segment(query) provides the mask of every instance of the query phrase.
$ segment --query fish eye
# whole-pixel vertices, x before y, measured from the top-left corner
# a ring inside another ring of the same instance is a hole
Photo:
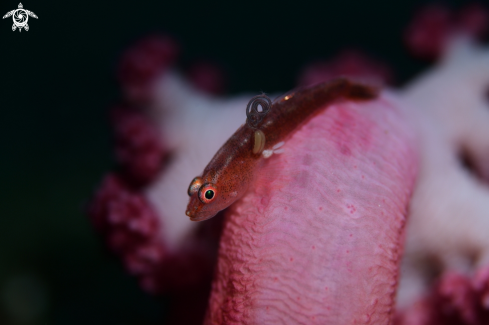
[[[188,195],[191,196],[199,190],[203,183],[203,182],[202,178],[198,177],[197,177],[193,179],[189,186],[188,191]]]
[[[211,200],[214,196],[214,191],[211,190],[207,190],[204,195],[206,199]]]
[[[205,184],[200,188],[199,193],[199,198],[203,204],[208,203],[214,200],[216,196],[217,191],[214,185],[212,184]]]

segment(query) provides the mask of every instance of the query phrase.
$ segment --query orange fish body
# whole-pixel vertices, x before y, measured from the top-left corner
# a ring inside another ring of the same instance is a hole
[[[281,152],[279,148],[288,137],[296,130],[314,116],[320,113],[329,106],[341,100],[368,100],[376,98],[379,92],[378,88],[349,80],[345,78],[339,78],[331,81],[300,89],[277,98],[273,103],[264,95],[254,97],[247,106],[247,123],[241,126],[218,151],[204,170],[202,176],[194,178],[189,187],[188,192],[190,199],[186,213],[192,221],[201,221],[211,218],[243,196],[253,181],[255,173],[260,163],[274,153]],[[258,112],[258,106],[262,106],[262,111]]]

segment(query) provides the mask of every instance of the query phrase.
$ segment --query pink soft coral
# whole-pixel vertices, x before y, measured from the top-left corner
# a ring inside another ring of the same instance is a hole
[[[474,41],[474,32],[480,31],[487,21],[487,13],[481,12],[472,28],[461,28],[461,24],[445,26],[439,62],[429,71],[405,87],[399,95],[408,106],[406,111],[417,131],[421,153],[420,172],[416,188],[411,202],[403,269],[399,291],[399,310],[425,310],[419,314],[438,315],[431,317],[424,316],[409,324],[445,324],[448,318],[455,324],[484,324],[488,308],[480,303],[478,297],[486,295],[487,289],[474,289],[469,279],[489,266],[489,217],[489,190],[487,183],[489,172],[489,106],[486,95],[489,84],[489,50]],[[468,8],[463,15],[476,15],[473,9]],[[489,278],[478,275],[479,283],[487,282]],[[470,162],[472,170],[467,169],[464,165],[464,160]],[[452,276],[453,272],[460,275],[459,280]],[[440,275],[439,286],[433,282]]]
[[[438,64],[404,88],[384,95],[381,100],[363,106],[348,104],[335,106],[299,131],[286,145],[284,154],[269,161],[252,191],[228,211],[207,318],[208,323],[247,323],[282,321],[312,323],[390,323],[394,314],[394,294],[403,239],[404,214],[417,163],[420,168],[410,207],[405,252],[398,296],[398,324],[486,324],[489,296],[488,190],[485,183],[489,178],[489,112],[486,95],[489,82],[489,52],[472,40],[483,30],[485,16],[480,10],[468,9],[456,19],[442,17],[432,23],[426,16],[410,29],[414,53],[441,58]],[[202,317],[216,256],[220,219],[198,224],[189,222],[184,214],[187,198],[185,194],[189,181],[201,172],[218,148],[245,119],[244,108],[250,96],[225,99],[209,96],[206,91],[216,91],[220,78],[196,76],[192,86],[170,69],[176,50],[166,36],[159,44],[141,42],[128,58],[150,57],[160,49],[165,60],[149,60],[150,65],[134,64],[126,57],[121,76],[136,75],[136,79],[121,77],[129,106],[115,121],[120,174],[108,176],[92,203],[91,215],[97,227],[131,272],[138,276],[146,290],[171,292],[175,298],[173,310],[178,314],[190,297],[199,297],[193,305],[201,310],[193,321],[197,324]],[[337,66],[330,72],[326,63],[316,71],[312,65],[306,74],[321,78],[348,73]],[[378,75],[381,70],[363,60],[357,60],[356,70]],[[462,154],[472,163],[473,172],[469,172],[461,163]],[[432,38],[423,39],[423,28]],[[202,80],[212,85],[201,86]]]
[[[348,103],[336,105],[314,119],[294,135],[284,146],[284,153],[279,157],[271,158],[260,173],[253,190],[231,208],[227,215],[220,246],[218,266],[214,281],[207,320],[207,324],[255,324],[259,323],[312,324],[351,324],[359,322],[367,324],[386,324],[392,318],[407,205],[415,179],[417,159],[409,129],[395,103],[383,98],[367,104]]]

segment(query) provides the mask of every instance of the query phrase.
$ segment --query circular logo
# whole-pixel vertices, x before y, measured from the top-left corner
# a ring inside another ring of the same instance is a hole
[[[14,12],[13,17],[14,24],[18,27],[22,27],[26,25],[28,20],[28,16],[26,11],[22,9],[18,9]]]

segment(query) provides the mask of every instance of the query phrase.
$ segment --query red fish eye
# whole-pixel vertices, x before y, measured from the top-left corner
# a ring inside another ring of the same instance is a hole
[[[217,192],[217,191],[214,185],[210,184],[206,184],[202,186],[199,191],[199,199],[200,199],[202,203],[208,203],[215,199]]]

